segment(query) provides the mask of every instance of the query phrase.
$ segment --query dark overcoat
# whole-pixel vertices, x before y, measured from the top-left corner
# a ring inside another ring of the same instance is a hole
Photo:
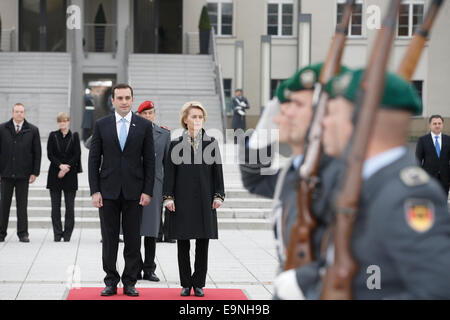
[[[164,162],[167,157],[170,144],[170,132],[156,125],[153,125],[153,132],[155,155],[155,179],[152,199],[149,205],[143,208],[143,211],[141,227],[141,236],[152,237],[158,237],[159,230],[160,226],[162,206],[162,197],[164,174]]]
[[[78,184],[77,173],[82,171],[80,159],[81,153],[79,136],[77,132],[73,133],[69,130],[69,131],[65,138],[63,136],[60,130],[58,130],[50,133],[47,144],[47,155],[50,163],[47,180],[47,189],[55,190],[74,191],[78,190]],[[59,168],[60,164],[66,164],[70,165],[71,169],[62,179],[58,178]],[[63,139],[68,139],[65,144],[63,143]]]
[[[29,179],[30,175],[39,176],[41,159],[41,145],[39,132],[38,128],[25,120],[21,130],[16,134],[13,121],[12,119],[0,125],[0,176],[6,178]]]
[[[218,239],[218,232],[217,213],[212,207],[214,197],[225,198],[221,158],[218,143],[214,138],[207,136],[203,129],[202,149],[195,153],[190,143],[181,137],[171,142],[167,159],[165,166],[163,199],[174,199],[175,205],[175,212],[166,211],[169,238],[181,240],[194,239]]]

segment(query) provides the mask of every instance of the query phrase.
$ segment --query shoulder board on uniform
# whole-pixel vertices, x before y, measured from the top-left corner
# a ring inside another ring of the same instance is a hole
[[[170,131],[168,127],[164,126],[159,126],[162,128],[168,131]]]
[[[430,180],[430,176],[421,168],[416,166],[411,166],[406,168],[405,168],[400,171],[400,177],[402,181],[406,186],[411,187],[423,185],[427,184]]]

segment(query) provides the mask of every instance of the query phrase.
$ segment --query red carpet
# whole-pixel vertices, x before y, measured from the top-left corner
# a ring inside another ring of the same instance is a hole
[[[139,297],[129,297],[123,294],[123,288],[118,288],[118,294],[110,297],[103,297],[99,294],[105,288],[86,287],[77,289],[75,288],[70,290],[66,300],[248,300],[242,290],[238,289],[214,289],[204,288],[205,297],[197,297],[193,295],[193,289],[191,292],[191,296],[185,297],[181,297],[180,294],[181,288],[136,288],[140,293]]]

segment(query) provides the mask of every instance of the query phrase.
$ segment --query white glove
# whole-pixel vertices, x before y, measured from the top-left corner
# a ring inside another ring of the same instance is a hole
[[[284,300],[306,300],[303,293],[297,282],[296,273],[294,269],[280,273],[275,279],[274,284],[275,293],[279,299]]]

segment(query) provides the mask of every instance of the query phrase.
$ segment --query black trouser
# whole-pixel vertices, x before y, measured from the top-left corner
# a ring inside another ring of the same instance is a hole
[[[0,237],[6,237],[9,219],[11,203],[14,190],[15,189],[17,216],[17,234],[20,239],[25,236],[29,236],[28,231],[28,224],[27,209],[28,199],[29,179],[20,179],[2,178],[1,185],[1,196],[0,229]]]
[[[52,207],[51,215],[54,235],[55,238],[62,237],[66,240],[70,240],[74,227],[74,202],[76,194],[76,191],[50,190],[50,194]],[[61,195],[64,191],[65,211],[65,215],[64,232],[62,228],[61,215]]]
[[[449,182],[442,179],[441,175],[439,174],[441,173],[437,173],[436,175],[436,179],[438,180],[442,187],[446,196],[448,197],[449,189]]]
[[[203,288],[205,285],[207,272],[208,254],[208,249],[209,239],[196,239],[195,260],[194,269],[195,267],[194,273],[191,272],[190,257],[189,250],[190,252],[190,240],[177,240],[178,258],[179,273],[180,277],[181,286],[184,288],[194,287]]]
[[[124,286],[134,286],[137,280],[136,278],[141,264],[140,246],[141,242],[140,233],[140,228],[142,217],[142,206],[139,205],[139,200],[125,200],[121,194],[119,199],[113,200],[103,199],[103,207],[99,209],[102,238],[102,253],[103,269],[106,273],[104,281],[107,286],[117,286],[121,278]],[[122,277],[119,276],[116,267],[117,255],[118,251],[121,216],[122,216],[122,226],[124,237],[124,249],[123,253],[125,262],[125,265]]]
[[[144,244],[145,258],[143,262],[141,257],[141,266],[140,270],[147,274],[153,273],[156,269],[155,257],[156,245],[156,238],[152,237],[144,237]]]

